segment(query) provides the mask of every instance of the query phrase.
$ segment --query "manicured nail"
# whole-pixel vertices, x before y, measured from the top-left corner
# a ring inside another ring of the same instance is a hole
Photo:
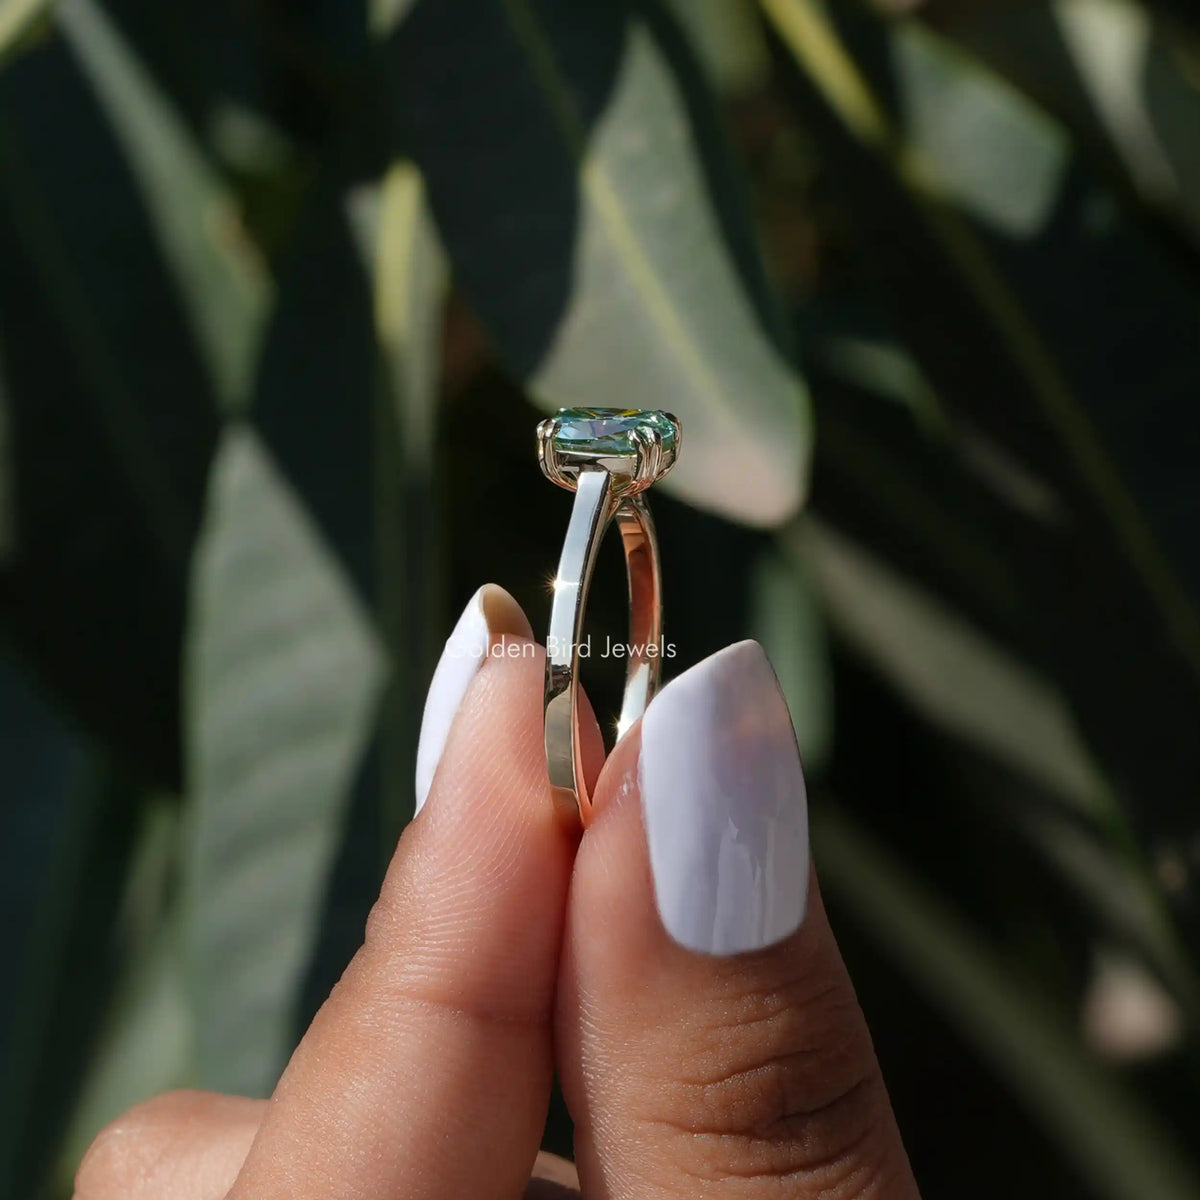
[[[743,641],[718,652],[676,678],[651,703],[642,722],[639,779],[657,907],[666,931],[675,941],[692,950],[721,956],[756,950],[786,938],[799,927],[804,917],[809,875],[809,856],[806,793],[794,732],[787,705],[768,660],[757,642]]]
[[[492,583],[478,590],[468,603],[446,644],[431,682],[424,709],[416,759],[416,812],[420,811],[427,798],[455,717],[472,680],[486,660],[491,649],[503,638],[532,638],[532,630],[522,609],[505,590]]]

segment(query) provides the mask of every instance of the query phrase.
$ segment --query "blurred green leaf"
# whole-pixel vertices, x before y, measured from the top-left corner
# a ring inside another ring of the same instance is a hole
[[[392,34],[414,5],[415,0],[368,0],[368,24],[373,37],[383,39]]]
[[[770,59],[761,25],[757,18],[752,0],[667,0],[671,13],[690,37],[697,55],[720,94],[734,97],[755,91],[765,86],[769,77]]]
[[[1064,130],[965,56],[944,52],[943,45],[911,25],[894,42],[895,69],[907,146],[904,152],[929,173],[943,195],[969,215],[1015,239],[1034,237],[1052,218],[1071,164],[1072,147]]]
[[[1200,152],[1194,134],[1200,119],[1200,81],[1196,74],[1198,43],[1185,44],[1156,22],[1140,5],[1124,0],[1059,0],[1053,10],[1071,58],[1117,153],[1142,198],[1182,217],[1194,238],[1200,238]]]
[[[758,252],[702,82],[678,32],[657,7],[625,4],[573,6],[522,0],[481,8],[463,0],[422,0],[409,13],[386,50],[411,151],[428,180],[433,208],[458,277],[507,361],[544,405],[671,406],[682,419],[689,446],[667,483],[692,503],[753,523],[778,523],[796,510],[804,492],[809,433],[805,393],[776,347]]]
[[[1185,1132],[1197,1085],[1186,1049],[1115,1079],[1086,1059],[1072,1026],[1101,947],[1152,969],[1196,1028],[1196,781],[1200,776],[1194,394],[1200,385],[1196,246],[1184,238],[1197,190],[1195,40],[1127,0],[921,6],[797,0],[498,0],[337,0],[214,6],[202,0],[78,0],[61,8],[0,0],[0,633],[102,748],[54,716],[47,730],[0,710],[0,889],[10,894],[1,938],[27,976],[17,1023],[0,987],[0,1061],[15,1063],[0,1125],[0,1192],[34,1196],[73,1102],[58,1193],[97,1126],[150,1091],[193,1082],[262,1093],[349,955],[412,800],[412,760],[423,690],[450,618],[443,601],[498,573],[537,614],[557,521],[480,522],[479,514],[569,503],[530,467],[532,412],[489,355],[542,402],[678,406],[688,429],[679,493],[743,522],[786,522],[806,485],[809,417],[711,91],[721,92],[794,302],[816,409],[815,520],[763,534],[663,497],[655,503],[679,666],[749,631],[766,643],[790,702],[815,796],[815,851],[825,879],[929,996],[925,1004],[872,952],[856,972],[877,1036],[894,1036],[908,1071],[888,1070],[903,1125],[943,1171],[925,1194],[951,1194],[1000,1139],[1012,1153],[973,1188],[989,1200],[1004,1194],[1195,1195],[1195,1181],[1132,1091]],[[628,603],[615,557],[598,575],[591,618],[616,634]],[[188,802],[180,812],[143,780],[178,786],[180,649],[186,654]],[[885,855],[834,810],[823,825],[820,778],[849,798]],[[938,1025],[945,1012],[982,1050],[979,1062]],[[958,1125],[927,1128],[946,1094]],[[490,337],[447,291],[449,273]]]
[[[845,381],[880,398],[890,400],[907,408],[915,418],[927,426],[940,425],[944,420],[935,394],[919,365],[903,345],[872,333],[864,334],[856,330],[827,330],[820,347],[825,366]]]
[[[826,354],[839,357],[845,346],[836,344],[812,351],[814,386],[821,399],[818,410],[817,512],[859,537],[904,575],[954,604],[1017,657],[1037,658],[1040,650],[1014,546],[1032,514],[1039,524],[1055,522],[1055,495],[1029,476],[1008,470],[1002,488],[993,487],[969,462],[970,429],[940,425],[932,432],[926,426],[941,421],[937,408],[901,409],[890,392],[882,395],[859,386],[866,373],[860,364],[834,376]],[[995,453],[993,444],[979,439],[989,455]],[[1007,469],[1012,460],[1000,459]]]
[[[45,1155],[56,1133],[54,1115],[33,1112],[32,1099],[38,1089],[37,1057],[46,1040],[46,1012],[56,1004],[55,987],[61,980],[64,907],[56,886],[69,880],[79,856],[77,825],[91,798],[86,784],[89,765],[89,747],[52,709],[6,646],[0,661],[0,767],[5,782],[0,807],[0,907],[6,918],[0,933],[0,958],[9,965],[11,986],[0,990],[0,1195],[19,1195],[37,1170],[29,1165]]]
[[[123,953],[112,1001],[88,1064],[57,1162],[63,1194],[70,1194],[71,1180],[88,1146],[102,1128],[132,1106],[162,1092],[190,1085],[192,1025],[182,960],[183,942],[176,882],[181,810],[174,798],[149,802],[140,817],[117,918]]]
[[[12,436],[10,429],[9,406],[5,394],[2,370],[3,365],[0,361],[0,571],[4,567],[7,559],[13,548],[15,535],[15,514],[13,510],[14,481]]]
[[[1063,0],[1051,7],[1072,61],[1100,121],[1139,192],[1148,199],[1170,206],[1181,201],[1181,182],[1170,152],[1161,137],[1149,96],[1148,66],[1155,48],[1152,20],[1144,8],[1124,0]],[[1200,92],[1175,73],[1169,73],[1170,101],[1190,108],[1193,122],[1200,117]],[[1170,149],[1183,154],[1180,164],[1185,170],[1200,168],[1200,157],[1193,146],[1176,145]]]
[[[385,666],[373,627],[342,570],[253,431],[235,426],[226,430],[214,466],[203,535],[197,551],[186,657],[189,831],[186,855],[186,948],[190,995],[196,1021],[195,1078],[204,1086],[253,1095],[268,1093],[291,1047],[293,1006],[310,957],[349,793],[373,724]]]
[[[1123,822],[1103,798],[1108,792],[1051,683],[1025,664],[1045,657],[1036,632],[1038,611],[1062,599],[1030,577],[1030,565],[1054,550],[1038,543],[1037,530],[1053,532],[1066,524],[1060,500],[970,429],[929,415],[907,365],[896,361],[881,375],[844,360],[841,350],[851,333],[856,347],[869,333],[841,313],[805,312],[806,329],[819,314],[826,327],[808,331],[808,360],[818,402],[817,514],[788,543],[797,554],[812,555],[812,567],[824,586],[836,635],[932,725],[1001,764],[1000,787],[967,786],[969,806],[992,809],[1034,845],[1091,913],[1090,927],[1133,947],[1190,1015],[1197,1011],[1197,978],[1162,894],[1160,879],[1122,831]],[[1099,822],[1081,819],[1071,803],[1064,807],[1063,769]],[[1056,711],[1050,723],[1041,719],[1047,698]],[[872,355],[871,363],[883,367],[892,358]],[[1021,711],[1015,721],[1004,709],[1010,704]],[[1005,748],[1005,731],[1021,745]]]
[[[1123,820],[1068,711],[1054,687],[938,599],[894,572],[863,548],[812,516],[791,536],[789,550],[807,563],[835,632],[925,718],[1034,783],[1062,807],[1012,805],[1006,815],[1071,881],[1111,931],[1130,941],[1192,1012],[1200,1001],[1196,972],[1186,958],[1154,877],[1125,838]]]
[[[1101,837],[1061,814],[1043,810],[1016,817],[1016,823],[1070,882],[1115,938],[1133,948],[1139,960],[1158,975],[1192,1023],[1200,1013],[1200,979],[1167,909],[1158,874],[1147,869],[1119,842],[1114,846],[1112,837]]]
[[[1012,981],[946,902],[928,892],[839,809],[827,803],[816,806],[813,815],[814,852],[827,887],[869,931],[881,949],[911,974],[932,1004],[942,1010],[1041,1118],[1097,1194],[1113,1200],[1196,1200],[1200,1185],[1192,1166],[1149,1111],[1121,1081],[1089,1058],[1063,1014]]]
[[[0,770],[5,781],[0,827],[4,837],[0,858],[6,883],[21,895],[5,897],[6,929],[0,948],[11,971],[12,991],[0,1008],[0,1193],[16,1196],[35,1196],[53,1160],[109,1001],[115,964],[120,961],[119,908],[143,794],[116,771],[105,754],[57,716],[22,670],[8,657],[0,663]]]
[[[1195,725],[1200,716],[1200,560],[1192,534],[1198,507],[1191,479],[1196,410],[1186,398],[1200,385],[1200,312],[1189,279],[1166,260],[1073,152],[1051,205],[1044,198],[1016,224],[977,202],[985,185],[1001,189],[1026,179],[970,174],[979,157],[954,149],[999,131],[1007,146],[1026,138],[1032,162],[1054,165],[1044,121],[1013,89],[909,21],[882,21],[839,7],[836,26],[810,0],[762,0],[798,67],[786,73],[792,97],[819,131],[862,240],[865,266],[884,285],[894,319],[936,388],[949,426],[966,425],[1003,453],[1055,503],[1049,511],[1023,513],[1008,552],[1025,594],[1024,610],[1039,668],[1060,684],[1149,858],[1189,843],[1195,831],[1194,781],[1200,774]],[[1177,897],[1177,912],[1193,948],[1200,939],[1185,887]],[[1144,721],[1142,696],[1157,696],[1159,718]]]
[[[126,759],[160,782],[175,787],[179,777],[178,658],[185,577],[215,431],[215,403],[176,285],[122,151],[74,57],[60,38],[49,38],[0,72],[0,168],[5,184],[0,202],[0,320],[10,467],[6,483],[13,508],[11,550],[0,585],[0,609],[13,638],[68,709]]]
[[[765,648],[788,702],[806,775],[819,774],[830,752],[833,735],[832,671],[826,639],[825,620],[813,578],[804,558],[780,545],[773,545],[762,552],[751,585],[752,602],[751,633]]]
[[[449,284],[446,260],[429,213],[425,184],[418,169],[412,163],[400,162],[393,165],[384,179],[380,201],[379,229],[375,261],[375,322],[380,346],[384,353],[403,438],[406,470],[428,475],[433,467],[440,374],[440,346],[443,310]]]
[[[243,232],[233,199],[174,111],[102,9],[91,0],[73,0],[58,11],[58,24],[95,90],[142,190],[147,212],[173,270],[198,343],[203,347],[214,385],[227,408],[235,409],[245,404],[269,296],[267,278]]]
[[[374,613],[381,595],[385,560],[396,548],[385,542],[379,493],[384,489],[403,486],[404,468],[398,461],[385,479],[376,462],[389,443],[380,412],[385,384],[376,330],[371,276],[380,221],[380,190],[374,181],[356,182],[336,156],[312,187],[279,270],[278,294],[257,376],[252,419],[254,431],[365,611]],[[293,1018],[293,1030],[302,1029],[338,978],[361,939],[362,923],[374,897],[398,826],[384,833],[383,767],[405,749],[385,746],[372,725],[370,742],[342,803],[347,815],[337,830],[337,852],[331,870]],[[391,687],[404,686],[398,662],[389,661]],[[396,804],[410,803],[407,791]]]
[[[49,10],[55,0],[0,0],[0,66],[3,66],[8,57],[20,44],[25,35]]]
[[[986,5],[944,25],[943,31],[1064,121],[1092,154],[1125,179],[1142,201],[1177,221],[1193,238],[1200,237],[1200,153],[1193,133],[1200,118],[1200,85],[1196,77],[1197,44],[1183,36],[1174,24],[1160,20],[1148,6],[1128,0],[1061,0],[1049,5]]]
[[[924,594],[853,543],[815,519],[809,519],[797,541],[798,550],[810,564],[832,625],[882,671],[910,702],[930,718],[1038,780],[1054,794],[1094,816],[1103,817],[1112,811],[1106,785],[1056,688],[996,646],[933,597]]]
[[[1071,472],[1063,483],[1080,483],[1103,510],[1184,654],[1200,671],[1200,620],[1176,572],[1193,579],[1198,569],[1184,553],[1168,558],[1162,545],[1180,549],[1175,521],[1167,523],[1167,505],[1138,503],[1155,499],[1114,425],[1122,413],[1128,430],[1139,415],[1114,405],[1113,364],[1133,361],[1134,338],[1155,339],[1155,351],[1135,357],[1140,370],[1153,359],[1170,359],[1171,375],[1161,374],[1163,388],[1177,389],[1184,373],[1200,375],[1194,299],[1178,276],[1160,267],[1150,247],[1130,231],[1107,237],[1120,216],[1109,196],[1084,196],[1081,211],[1063,213],[1066,180],[1063,139],[1007,85],[958,57],[948,45],[911,23],[851,21],[854,33],[896,67],[878,86],[864,74],[843,40],[811,0],[762,0],[765,9],[805,73],[814,98],[857,144],[858,154],[877,158],[901,187],[891,195],[906,200],[931,247],[914,254],[940,253],[939,275],[953,270],[958,290],[973,306],[958,319],[959,328],[974,325],[972,339],[1020,388],[1008,408],[1027,395],[1039,406],[1036,414],[1010,413],[998,404],[987,415],[988,425],[1025,435],[1039,465]],[[1086,310],[1090,323],[1082,329],[1078,310],[1063,310],[1058,290],[1077,281],[1065,268],[1083,268],[1086,253],[1134,291],[1121,306],[1096,305]],[[991,215],[998,230],[1011,234],[1002,244],[987,239],[962,218],[952,202],[966,199]],[[992,162],[969,152],[973,143],[995,142],[1000,137],[1008,161],[1026,160],[1021,171],[995,176]],[[997,201],[983,196],[1000,189],[1014,193],[1014,203],[1037,205],[995,222]],[[903,121],[886,108],[878,95],[884,83],[899,93]],[[978,417],[982,406],[969,404],[970,388],[945,389],[964,410]],[[1096,354],[1097,321],[1107,323],[1109,362]],[[860,156],[851,189],[860,190],[870,169]],[[1143,310],[1137,323],[1122,322],[1134,297]],[[1034,421],[1044,422],[1058,442],[1051,445]],[[1053,219],[1055,237],[1033,239]],[[1075,386],[1085,380],[1098,386],[1086,395]],[[864,209],[869,197],[856,193],[854,203]],[[878,220],[865,214],[867,236]],[[981,376],[983,358],[970,369]],[[1029,170],[1044,180],[1034,187]],[[1165,438],[1157,448],[1171,452]],[[929,338],[917,343],[927,353]]]
[[[394,668],[381,723],[384,823],[383,849],[387,855],[413,811],[415,756],[424,693],[436,663],[446,588],[444,544],[434,490],[443,321],[449,282],[446,262],[428,208],[424,181],[414,164],[398,161],[385,176],[380,197],[378,234],[374,257],[375,323],[386,381],[376,435],[376,492],[379,551],[379,607],[381,632]]]
[[[375,396],[378,384],[378,363],[368,254],[364,254],[359,226],[372,221],[378,195],[373,185],[353,185],[333,170],[317,181],[297,222],[292,245],[279,267],[279,286],[255,380],[251,420],[267,449],[365,602],[373,595],[375,583],[372,464]]]

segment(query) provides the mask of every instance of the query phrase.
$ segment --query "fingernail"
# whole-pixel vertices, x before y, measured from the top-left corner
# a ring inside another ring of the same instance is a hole
[[[444,648],[430,685],[424,709],[416,759],[416,795],[415,812],[419,812],[427,799],[455,717],[470,684],[497,642],[503,638],[532,638],[532,630],[523,611],[511,595],[497,585],[488,584],[478,590],[466,606]]]
[[[723,649],[676,678],[651,703],[642,722],[639,779],[657,907],[667,933],[685,948],[718,956],[756,950],[786,938],[800,926],[805,913],[809,868],[806,792],[794,732],[787,705],[768,660],[757,642],[745,641]]]

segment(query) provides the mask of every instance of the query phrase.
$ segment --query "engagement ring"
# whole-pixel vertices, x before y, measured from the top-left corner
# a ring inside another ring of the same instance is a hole
[[[663,411],[592,408],[563,409],[537,426],[538,460],[548,479],[576,495],[555,580],[547,646],[544,704],[546,765],[555,802],[578,815],[586,826],[592,811],[583,772],[578,731],[578,662],[588,590],[603,533],[614,519],[623,540],[630,596],[630,638],[627,675],[618,726],[618,737],[640,718],[659,683],[662,630],[661,582],[658,546],[651,517],[642,493],[672,468],[680,450],[681,432],[677,418]]]

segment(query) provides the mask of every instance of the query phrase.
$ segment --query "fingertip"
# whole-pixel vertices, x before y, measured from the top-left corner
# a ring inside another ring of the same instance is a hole
[[[786,939],[804,922],[809,860],[806,789],[791,716],[774,671],[759,643],[747,640],[724,648],[677,677],[655,699],[644,717],[638,774],[658,911],[672,940],[696,952],[723,955],[751,952]]]
[[[422,817],[404,832],[368,922],[364,944],[308,1030],[276,1091],[264,1131],[239,1180],[235,1196],[342,1195],[341,1182],[353,1177],[363,1195],[399,1195],[413,1176],[426,1180],[429,1195],[517,1196],[527,1177],[544,1122],[553,1070],[551,1027],[573,846],[551,806],[541,733],[543,651],[526,642],[529,653],[493,655],[473,675],[455,715]],[[317,1174],[331,1190],[311,1184]]]
[[[488,628],[493,638],[506,637],[533,640],[533,629],[523,609],[511,594],[499,585],[489,582],[478,591],[477,598]]]
[[[517,601],[503,587],[490,583],[482,586],[469,599],[446,642],[430,682],[423,711],[416,758],[414,816],[424,806],[443,758],[450,733],[477,674],[493,658],[513,657],[513,644],[520,643],[516,657],[524,656],[526,647],[532,650],[532,627]]]
[[[580,686],[577,718],[582,758],[582,767],[587,793],[592,799],[592,811],[590,816],[594,817],[598,783],[606,764],[604,740],[593,706],[585,690]]]
[[[634,803],[638,800],[636,781],[641,747],[642,723],[640,719],[626,731],[600,766],[591,791],[593,805],[592,822],[593,826],[609,812],[632,797]]]
[[[842,1193],[913,1200],[915,1192],[862,1015],[823,911],[809,856],[804,783],[788,710],[766,657],[755,643],[739,643],[711,657],[668,684],[613,752],[596,785],[596,814],[575,856],[558,1009],[558,1041],[566,1050],[562,1085],[576,1123],[577,1148],[585,1185],[602,1176],[610,1191],[633,1196],[722,1195],[730,1178],[744,1179],[750,1195],[786,1179],[796,1195],[832,1194],[835,1162],[857,1189]]]

